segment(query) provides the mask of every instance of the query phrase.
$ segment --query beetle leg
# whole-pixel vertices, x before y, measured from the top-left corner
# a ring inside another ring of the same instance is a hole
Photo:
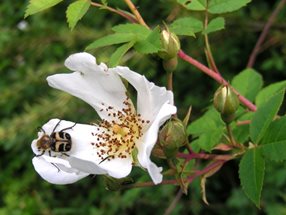
[[[39,157],[43,155],[45,152],[45,150],[43,150],[41,154],[35,155],[35,157]]]

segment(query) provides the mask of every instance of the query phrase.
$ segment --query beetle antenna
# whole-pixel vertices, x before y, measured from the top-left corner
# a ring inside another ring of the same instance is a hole
[[[55,130],[59,125],[61,121],[60,119],[54,128],[52,132],[53,134],[55,131]]]
[[[60,132],[62,132],[69,129],[71,129],[78,123],[74,123],[74,125],[70,127],[62,129]]]

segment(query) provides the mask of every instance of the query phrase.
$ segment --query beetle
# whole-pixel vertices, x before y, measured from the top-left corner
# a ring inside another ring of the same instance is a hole
[[[59,121],[53,129],[52,133],[50,135],[46,134],[45,130],[42,128],[39,129],[44,132],[44,135],[37,141],[36,145],[38,149],[41,153],[35,156],[37,157],[41,156],[47,151],[48,151],[50,156],[51,156],[51,151],[54,152],[59,152],[64,155],[69,156],[65,153],[70,151],[72,147],[72,142],[70,134],[64,131],[71,129],[76,125],[76,122],[73,126],[66,128],[65,128],[57,132],[55,132],[56,129],[59,125],[61,121],[60,119]]]

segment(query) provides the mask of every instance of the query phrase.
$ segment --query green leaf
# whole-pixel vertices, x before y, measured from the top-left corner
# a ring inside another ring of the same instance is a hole
[[[283,89],[285,90],[286,86],[286,81],[280,81],[282,82],[275,83],[268,86],[262,89],[257,96],[255,102],[256,100],[256,104],[258,107],[260,106],[271,98],[272,98],[272,96]]]
[[[25,13],[25,18],[29,16],[30,15],[37,13],[41,11],[49,8],[54,6],[64,0],[30,0],[26,10]]]
[[[141,40],[135,43],[134,47],[139,53],[146,54],[150,54],[158,52],[161,48],[160,31],[159,27],[156,27],[149,35],[145,40]]]
[[[279,119],[272,122],[269,127],[265,135],[261,141],[261,147],[260,147],[265,157],[272,160],[277,161],[279,161],[286,160],[286,134],[285,130],[286,126],[286,116],[284,116]]]
[[[263,82],[262,76],[254,70],[252,69],[245,69],[233,78],[231,85],[240,92],[240,94],[244,96],[251,101],[254,101],[255,98],[261,88],[262,88]]]
[[[177,2],[186,8],[190,10],[198,11],[202,11],[206,10],[206,0],[177,0]]]
[[[191,36],[195,36],[195,33],[199,32],[203,30],[203,25],[202,21],[192,17],[184,17],[186,18],[181,18],[174,21],[170,26],[170,30],[176,34],[177,35]]]
[[[134,34],[115,33],[115,34],[108,35],[104,37],[98,39],[86,47],[86,50],[95,49],[97,48],[111,45],[124,43],[129,42],[134,40]]]
[[[222,120],[221,119],[220,115],[214,108],[210,108],[204,115],[189,125],[187,129],[187,133],[193,135],[194,137],[198,137],[198,139],[192,142],[192,145],[199,148],[207,151],[211,151],[212,150],[214,146],[218,144],[223,134],[224,130],[224,124]]]
[[[208,8],[208,12],[214,14],[219,14],[223,13],[230,12],[237,10],[246,5],[250,2],[252,1],[250,0],[210,0],[209,3]]]
[[[114,26],[112,29],[114,32],[119,33],[125,34],[128,33],[136,35],[139,39],[146,39],[151,32],[152,31],[143,26],[138,24],[119,24],[121,25]]]
[[[258,108],[253,117],[252,121],[250,125],[250,136],[253,142],[257,144],[258,144],[261,139],[264,135],[274,117],[277,113],[282,103],[284,96],[285,92],[284,90],[277,93],[277,94],[273,96],[265,103]]]
[[[133,47],[134,43],[133,41],[132,41],[128,43],[123,45],[118,48],[117,49],[111,56],[110,58],[109,65],[111,67],[117,66],[119,63],[119,62],[124,55],[129,49]]]
[[[240,162],[239,169],[239,175],[241,183],[241,185],[245,193],[248,197],[249,199],[253,201],[258,208],[260,208],[260,201],[262,188],[263,184],[265,168],[265,162],[260,151],[254,148],[247,151],[242,158]]]
[[[203,34],[207,34],[221,30],[225,28],[225,22],[224,18],[220,17],[218,17],[216,18],[211,20],[208,25],[206,29],[203,32]]]
[[[224,128],[220,127],[219,127],[217,128],[216,128],[208,130],[208,133],[202,134],[200,135],[198,139],[192,142],[192,145],[196,146],[194,147],[199,147],[199,149],[210,152],[220,141],[222,137],[224,132]]]
[[[78,21],[85,15],[88,10],[90,6],[90,0],[78,0],[69,5],[66,12],[67,21],[71,30],[75,27]]]

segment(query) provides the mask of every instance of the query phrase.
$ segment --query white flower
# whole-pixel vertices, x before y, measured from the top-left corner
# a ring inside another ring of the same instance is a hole
[[[35,157],[33,163],[36,169],[43,178],[47,179],[44,173],[39,171],[42,162],[45,160],[57,175],[66,174],[70,175],[59,176],[59,181],[66,178],[71,177],[69,184],[72,180],[76,181],[88,174],[107,174],[116,178],[121,178],[126,176],[130,173],[133,164],[139,162],[140,166],[146,168],[155,184],[162,182],[162,167],[157,167],[150,159],[151,152],[157,140],[158,132],[159,128],[172,114],[176,113],[176,108],[173,104],[173,93],[167,90],[163,87],[159,87],[148,81],[145,77],[134,72],[125,67],[108,68],[105,64],[96,65],[96,60],[93,56],[87,53],[79,53],[70,56],[65,62],[65,66],[74,72],[70,74],[57,74],[47,78],[49,85],[53,87],[69,93],[83,100],[92,106],[103,121],[97,125],[90,125],[74,124],[73,122],[61,121],[55,131],[56,132],[66,128],[73,127],[62,132],[70,133],[72,144],[71,150],[64,153],[52,151],[51,156],[46,152],[41,156]],[[137,90],[137,110],[135,110],[132,102],[127,96],[126,89],[121,79],[125,79]],[[52,120],[45,125],[52,127],[47,131],[43,128],[47,134],[50,134],[59,120]],[[35,154],[39,154],[39,150],[35,147],[37,140],[33,140],[32,147]],[[41,132],[38,139],[44,134]]]

